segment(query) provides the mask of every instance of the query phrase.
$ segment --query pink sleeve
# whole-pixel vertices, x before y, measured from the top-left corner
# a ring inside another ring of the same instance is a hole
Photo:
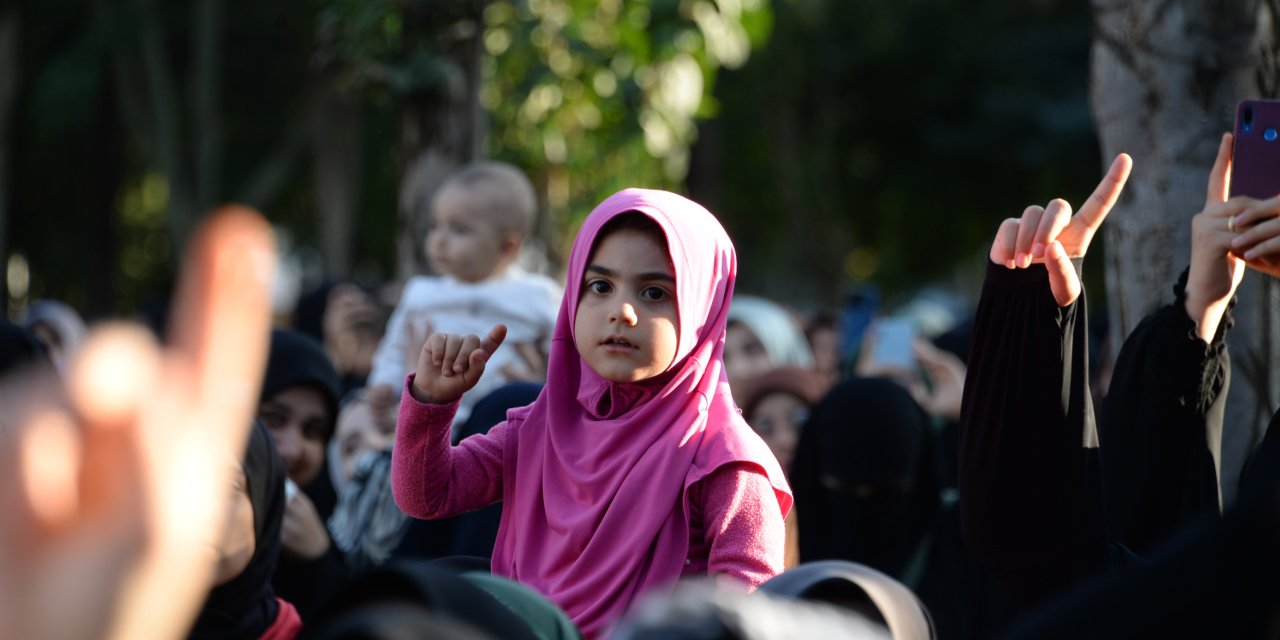
[[[395,502],[404,513],[419,519],[438,519],[481,508],[502,499],[502,477],[503,445],[508,424],[504,422],[495,426],[486,434],[472,435],[455,447],[450,444],[450,426],[458,406],[457,401],[449,404],[424,403],[414,399],[409,390],[413,377],[410,373],[403,388],[392,456],[392,491]]]
[[[706,543],[709,549],[708,575],[729,577],[746,584],[753,589],[783,570],[785,551],[785,528],[784,519],[773,488],[768,479],[757,466],[747,463],[723,465],[695,485],[693,498],[700,501],[705,527]]]

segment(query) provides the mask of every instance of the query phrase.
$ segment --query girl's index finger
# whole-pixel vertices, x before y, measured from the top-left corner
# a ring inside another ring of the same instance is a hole
[[[1132,167],[1132,159],[1127,153],[1120,153],[1113,162],[1105,176],[1073,219],[1073,223],[1082,224],[1090,231],[1096,230],[1109,213],[1117,201],[1129,177]]]
[[[1206,206],[1227,201],[1229,195],[1233,148],[1233,134],[1225,133],[1221,139],[1216,159],[1209,175],[1206,196]]]

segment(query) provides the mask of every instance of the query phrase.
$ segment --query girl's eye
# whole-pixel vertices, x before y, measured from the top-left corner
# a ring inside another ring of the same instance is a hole
[[[670,295],[665,289],[655,286],[650,286],[643,289],[640,294],[642,299],[657,302],[669,299]]]
[[[590,292],[596,294],[601,294],[601,295],[610,293],[611,287],[608,282],[601,280],[591,280],[586,285],[586,289]]]

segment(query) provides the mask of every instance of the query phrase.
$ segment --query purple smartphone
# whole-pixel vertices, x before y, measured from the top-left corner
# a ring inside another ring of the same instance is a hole
[[[1246,100],[1239,103],[1236,112],[1232,172],[1230,184],[1230,196],[1241,195],[1262,199],[1280,195],[1280,101],[1262,100]]]

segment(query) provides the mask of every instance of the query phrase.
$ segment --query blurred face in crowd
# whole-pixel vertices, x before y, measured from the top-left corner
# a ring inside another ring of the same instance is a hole
[[[283,462],[288,475],[297,485],[305,487],[317,477],[324,464],[325,450],[332,421],[324,396],[320,391],[305,385],[296,385],[282,390],[260,404],[258,416],[268,428]]]
[[[215,573],[214,586],[225,584],[243,572],[251,560],[256,549],[256,535],[253,508],[248,492],[248,483],[242,468],[236,463],[232,478],[232,484],[227,506],[228,518],[222,537],[215,544],[217,559],[217,567]]]
[[[841,355],[841,337],[838,329],[833,326],[821,326],[813,329],[808,336],[811,349],[814,359],[814,370],[821,374],[835,376],[839,374]]]
[[[500,273],[513,260],[520,245],[519,237],[507,230],[500,219],[501,213],[493,211],[484,198],[483,185],[467,186],[452,184],[446,186],[436,195],[424,248],[432,268],[437,274],[450,275],[465,282],[474,283],[486,280]]]
[[[380,452],[391,446],[394,435],[394,421],[380,418],[366,399],[362,397],[343,408],[339,415],[335,435],[337,446],[338,458],[335,462],[344,480],[349,480],[354,472],[360,459],[368,452]]]
[[[785,471],[789,470],[802,427],[809,416],[810,408],[802,399],[790,393],[780,391],[765,395],[756,403],[747,419],[748,423],[765,441]]]
[[[750,328],[739,322],[731,322],[727,325],[723,355],[726,374],[731,382],[740,382],[765,372],[774,367],[763,344]]]
[[[649,234],[634,229],[622,229],[599,239],[585,269],[574,325],[574,338],[579,354],[594,371],[606,379],[616,382],[635,382],[653,377],[667,370],[673,362],[678,348],[679,328],[674,272],[665,247]]]

